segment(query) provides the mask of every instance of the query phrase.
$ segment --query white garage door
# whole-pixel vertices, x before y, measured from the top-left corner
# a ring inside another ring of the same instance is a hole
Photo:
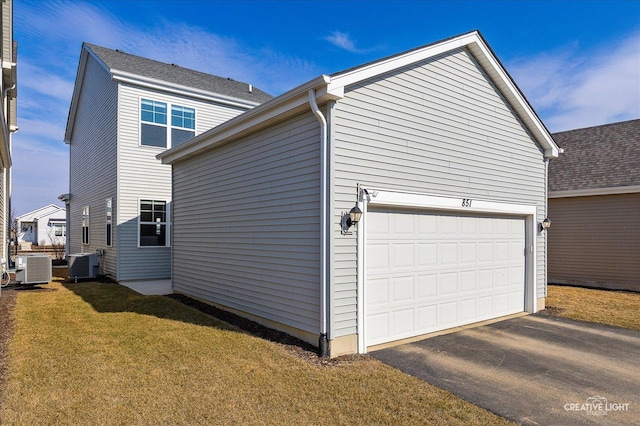
[[[366,281],[365,286],[366,318],[365,327],[366,345],[370,346],[524,311],[525,295],[525,219],[516,217],[487,217],[413,211],[374,211],[367,212]]]

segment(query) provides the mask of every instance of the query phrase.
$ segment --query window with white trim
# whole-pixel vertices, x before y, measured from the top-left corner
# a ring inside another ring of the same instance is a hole
[[[139,231],[139,246],[167,246],[167,202],[156,200],[140,200]]]
[[[106,200],[106,246],[110,247],[112,244],[112,199],[110,198]]]
[[[174,104],[170,104],[170,109],[167,103],[146,99],[141,99],[140,110],[140,145],[164,148],[174,147],[195,136],[195,109]],[[171,112],[170,122],[168,123],[167,117],[169,109]]]
[[[82,244],[89,244],[89,206],[85,206],[82,210]]]

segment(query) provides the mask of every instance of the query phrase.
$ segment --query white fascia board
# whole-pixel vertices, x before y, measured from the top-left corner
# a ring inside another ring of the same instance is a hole
[[[633,186],[625,186],[605,188],[598,188],[574,190],[554,191],[550,191],[548,194],[548,198],[563,198],[576,197],[589,196],[612,195],[636,193],[640,193],[640,185]]]
[[[64,138],[64,142],[67,144],[71,143],[70,139],[75,122],[75,118],[81,90],[81,87],[84,77],[88,55],[91,54],[94,59],[104,68],[108,71],[108,69],[104,63],[84,45],[81,53],[73,91],[71,101]]]
[[[110,71],[113,80],[151,89],[160,90],[167,92],[213,102],[221,103],[227,105],[250,109],[261,103],[241,99],[195,88],[188,86],[171,83],[161,80],[145,77],[139,75],[111,69]]]
[[[545,157],[550,158],[557,158],[560,153],[559,148],[539,118],[510,77],[480,37],[475,37],[478,39],[467,46],[510,103],[524,122],[535,138],[545,150]]]
[[[325,89],[330,78],[325,74],[317,78],[229,120],[207,131],[176,147],[163,152],[155,156],[164,164],[170,164],[190,157],[238,138],[291,116],[305,109],[310,109],[308,98],[308,91],[312,89],[317,91],[317,102],[321,103],[337,99],[336,93],[330,93]]]
[[[461,47],[466,47],[473,54],[525,123],[538,143],[544,148],[546,157],[557,158],[560,150],[538,117],[476,30],[442,42],[431,45],[364,66],[356,68],[351,71],[333,76],[328,87],[328,91],[344,91],[344,87],[424,60]]]

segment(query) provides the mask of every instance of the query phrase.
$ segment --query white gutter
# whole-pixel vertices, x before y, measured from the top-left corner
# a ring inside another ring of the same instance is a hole
[[[319,354],[322,358],[328,356],[327,319],[327,303],[326,299],[327,295],[327,242],[327,184],[326,180],[327,174],[327,121],[317,105],[315,88],[308,91],[309,104],[314,114],[320,123],[321,133],[321,164],[320,173],[321,187],[320,194],[321,198],[320,203],[320,264],[320,323]]]

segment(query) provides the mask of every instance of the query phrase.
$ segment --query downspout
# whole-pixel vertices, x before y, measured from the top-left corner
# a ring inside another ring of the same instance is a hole
[[[544,264],[545,268],[544,277],[544,297],[547,298],[548,286],[548,257],[549,259],[548,250],[548,229],[544,234],[544,242],[545,260]],[[550,161],[549,157],[544,157],[545,171],[545,191],[544,196],[545,218],[549,218],[548,205],[548,177],[549,161]],[[534,297],[538,297],[535,294]]]
[[[327,121],[317,105],[315,89],[310,89],[308,93],[310,107],[320,124],[321,132],[321,155],[320,180],[321,184],[320,197],[320,270],[320,320],[319,357],[327,357],[329,354],[328,348],[327,325],[327,268],[327,228],[326,224],[327,212],[327,184],[326,180],[327,172]]]

